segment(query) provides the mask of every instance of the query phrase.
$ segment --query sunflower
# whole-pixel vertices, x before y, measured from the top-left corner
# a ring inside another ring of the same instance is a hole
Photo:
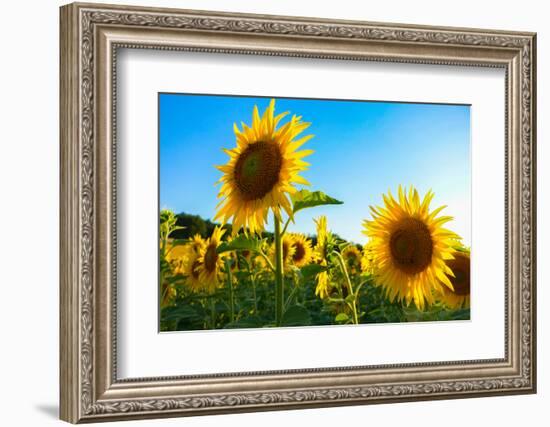
[[[308,264],[312,261],[313,255],[313,251],[311,243],[311,240],[307,239],[303,234],[291,234],[292,242],[292,247],[294,248],[294,252],[292,256],[292,263],[297,267],[302,267]]]
[[[453,242],[458,236],[449,230],[442,228],[443,224],[451,220],[451,216],[437,216],[445,207],[444,205],[430,212],[429,207],[434,195],[430,189],[421,202],[417,190],[411,186],[408,194],[399,185],[397,202],[391,193],[383,196],[385,207],[371,207],[373,221],[364,221],[365,230],[362,232],[371,239],[372,249],[375,266],[375,273],[378,277],[378,281],[385,289],[387,297],[391,300],[405,301],[408,306],[413,300],[417,308],[423,310],[426,303],[433,303],[433,290],[440,290],[443,284],[452,290],[453,286],[448,276],[453,277],[453,271],[447,266],[446,261],[453,259]]]
[[[206,240],[205,245],[201,247],[198,259],[199,264],[198,267],[200,286],[207,291],[211,292],[219,286],[219,275],[224,262],[223,259],[226,254],[218,254],[217,249],[221,242],[221,239],[225,231],[222,227],[216,226],[209,239]]]
[[[172,242],[168,241],[165,248],[165,259],[170,265],[173,274],[184,274],[184,266],[186,259],[188,256],[188,245],[173,245]]]
[[[173,301],[177,294],[176,288],[166,283],[163,283],[162,289],[161,308],[164,308],[168,306],[172,305]]]
[[[267,268],[267,264],[264,258],[260,255],[256,255],[256,256],[252,258],[252,267],[258,270],[263,270]]]
[[[319,218],[314,220],[316,224],[317,234],[317,243],[314,249],[316,261],[322,266],[326,267],[328,264],[327,260],[328,256],[328,247],[329,243],[332,238],[332,234],[328,231],[327,224],[327,220],[325,216],[320,216]],[[321,298],[325,298],[329,296],[330,284],[330,279],[328,271],[323,271],[317,274],[317,283],[315,293],[317,295]]]
[[[237,252],[232,251],[227,253],[227,258],[229,258],[229,261],[231,272],[234,272],[238,270],[239,268],[239,260]]]
[[[200,253],[201,248],[205,245],[205,240],[198,234],[196,234],[190,239],[189,248],[194,250],[197,254]]]
[[[361,270],[361,253],[358,248],[354,245],[346,246],[342,252],[342,256],[346,264],[349,273],[355,274]]]
[[[309,164],[301,159],[313,153],[312,149],[296,151],[314,135],[307,135],[296,139],[299,134],[309,127],[310,123],[302,122],[301,117],[295,115],[285,124],[277,128],[279,121],[289,113],[287,112],[274,116],[275,100],[271,100],[261,119],[256,105],[254,108],[251,128],[242,122],[242,131],[234,123],[234,132],[236,136],[236,147],[230,150],[224,150],[230,157],[228,163],[217,167],[224,174],[220,180],[221,186],[218,196],[220,200],[215,218],[225,223],[233,218],[233,234],[236,234],[241,227],[248,228],[252,233],[264,230],[270,207],[276,216],[281,219],[281,207],[292,218],[292,208],[288,195],[296,192],[295,184],[310,185],[299,173],[307,169]]]
[[[293,237],[287,234],[284,234],[282,240],[283,264],[286,271],[290,265],[291,261],[292,261],[296,250],[294,246],[294,242]],[[275,264],[275,244],[273,243],[270,249],[271,257]]]
[[[363,248],[361,262],[361,271],[368,274],[373,274],[375,262],[374,261],[374,255],[372,245],[369,241],[369,243],[365,244]]]
[[[186,244],[185,247],[187,255],[184,259],[182,266],[182,272],[186,277],[186,284],[192,291],[196,292],[202,289],[200,277],[200,268],[201,264],[200,259],[200,253],[196,251],[192,244]]]
[[[447,264],[454,274],[454,276],[450,279],[454,289],[455,290],[451,290],[446,287],[442,287],[442,291],[438,293],[437,297],[441,301],[448,307],[452,309],[469,308],[470,304],[470,250],[460,250],[454,253],[454,259],[447,261]]]

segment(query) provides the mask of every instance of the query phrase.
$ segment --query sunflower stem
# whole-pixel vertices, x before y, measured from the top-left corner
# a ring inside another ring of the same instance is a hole
[[[281,237],[285,234],[288,227],[292,219],[292,217],[289,217],[286,221],[282,231],[281,233]]]
[[[211,319],[212,329],[215,329],[216,323],[216,316],[215,305],[214,301],[212,297],[209,298],[210,311]]]
[[[333,253],[335,256],[341,269],[347,284],[349,290],[349,294],[354,296],[351,304],[347,303],[349,304],[352,310],[353,316],[353,324],[359,324],[357,311],[356,304],[356,300],[357,296],[354,293],[353,287],[346,267],[345,262],[342,256],[339,252],[335,251]]]
[[[249,277],[252,285],[253,295],[254,309],[254,313],[256,316],[258,311],[257,302],[257,295],[256,286],[255,275],[251,272],[249,263],[247,262],[246,261],[246,266],[248,274]]]
[[[266,262],[266,263],[270,269],[274,272],[275,272],[275,268],[272,263],[268,256],[262,251],[257,252],[259,253]]]
[[[283,266],[283,256],[282,239],[280,219],[274,213],[274,223],[275,263],[276,298],[276,326],[281,326],[282,324],[284,301],[284,289]]]
[[[229,287],[230,293],[230,322],[234,322],[234,293],[232,277],[230,261],[229,258],[226,258],[225,263],[226,270]]]

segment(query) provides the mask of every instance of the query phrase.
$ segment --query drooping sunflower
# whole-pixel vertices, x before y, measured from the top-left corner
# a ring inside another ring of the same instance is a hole
[[[320,216],[319,218],[314,220],[316,224],[317,240],[314,250],[316,261],[322,266],[326,267],[328,264],[328,246],[332,235],[328,229],[326,216]],[[329,297],[330,285],[330,279],[328,271],[322,271],[316,275],[317,283],[315,292],[321,299]]]
[[[459,236],[441,226],[453,218],[449,216],[437,216],[445,207],[444,205],[430,212],[429,206],[435,194],[430,189],[421,201],[417,190],[411,186],[408,193],[399,185],[397,201],[391,193],[383,195],[384,207],[371,207],[373,221],[364,221],[364,233],[371,241],[377,283],[383,286],[389,299],[403,301],[408,305],[413,301],[418,309],[423,310],[426,304],[433,304],[433,291],[445,286],[452,290],[453,286],[449,278],[453,276],[452,270],[447,266],[446,261],[453,259],[453,244]]]
[[[299,173],[307,169],[310,164],[301,159],[313,153],[313,150],[297,150],[314,135],[309,135],[297,138],[311,123],[301,122],[301,116],[294,115],[285,125],[277,127],[282,118],[286,116],[288,111],[274,116],[275,100],[271,100],[261,119],[257,106],[254,107],[251,128],[242,122],[242,131],[234,123],[234,132],[236,136],[236,147],[230,150],[224,150],[230,157],[228,163],[217,167],[224,174],[220,180],[221,186],[218,196],[221,200],[218,204],[215,218],[226,224],[232,217],[234,235],[243,227],[253,233],[264,230],[270,208],[280,220],[281,216],[281,208],[292,218],[292,208],[288,195],[296,192],[295,184],[310,185]]]
[[[447,261],[447,264],[454,274],[450,279],[454,289],[454,291],[446,287],[442,287],[442,290],[435,296],[450,309],[469,308],[470,304],[470,251],[465,249],[466,250],[460,250],[454,253],[454,259]]]
[[[224,261],[225,254],[218,254],[217,249],[221,242],[221,238],[225,232],[225,230],[218,226],[213,231],[211,236],[206,241],[200,252],[198,259],[199,264],[198,268],[200,285],[205,291],[212,292],[219,286],[220,282],[219,277]]]
[[[194,250],[196,253],[200,253],[201,248],[205,245],[205,241],[201,236],[200,234],[196,234],[190,239],[189,248]]]
[[[197,292],[202,289],[200,277],[200,268],[201,264],[200,259],[200,252],[196,251],[192,244],[188,244],[184,247],[186,248],[187,255],[184,259],[182,267],[182,272],[186,277],[186,284],[192,291]]]
[[[363,246],[362,256],[361,261],[361,271],[368,274],[373,274],[375,265],[374,256],[372,245],[369,241],[368,243]]]
[[[350,274],[354,274],[358,273],[361,269],[361,253],[358,248],[354,245],[347,245],[342,252],[342,256],[346,264],[347,269]]]
[[[292,256],[292,263],[297,267],[302,267],[309,264],[312,260],[313,256],[313,251],[312,247],[311,240],[307,239],[303,234],[291,234],[292,241],[292,245],[294,249],[294,252]]]

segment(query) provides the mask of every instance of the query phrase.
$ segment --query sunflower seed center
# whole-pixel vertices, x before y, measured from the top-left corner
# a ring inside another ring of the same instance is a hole
[[[214,272],[216,269],[216,263],[218,259],[218,255],[216,249],[216,245],[214,244],[210,244],[207,249],[205,253],[204,259],[204,263],[205,269],[209,272]]]
[[[420,220],[413,218],[406,218],[401,220],[396,229],[392,234],[390,240],[390,248],[393,261],[397,268],[407,274],[415,274],[423,271],[431,264],[433,249],[433,244],[431,234],[427,226]]]
[[[251,144],[241,153],[236,163],[234,173],[234,178],[236,185],[240,192],[245,201],[260,199],[270,192],[279,180],[279,175],[282,165],[282,156],[277,143],[271,142],[258,141],[258,142]]]
[[[455,277],[449,277],[450,280],[454,288],[454,294],[463,296],[470,294],[470,260],[467,256],[460,254],[455,254],[455,259],[448,261],[448,265],[451,269],[455,275]]]
[[[294,245],[295,251],[293,255],[293,261],[296,262],[300,262],[304,257],[306,252],[304,246],[300,243],[295,243]]]

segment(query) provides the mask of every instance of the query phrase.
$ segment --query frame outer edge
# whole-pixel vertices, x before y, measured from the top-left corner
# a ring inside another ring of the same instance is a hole
[[[519,173],[526,179],[520,187],[519,198],[524,194],[522,209],[527,228],[522,237],[526,238],[523,256],[527,258],[522,307],[518,301],[517,312],[522,309],[530,314],[521,317],[525,324],[516,326],[521,337],[515,345],[520,359],[526,361],[521,377],[499,385],[502,378],[465,382],[467,386],[472,383],[471,395],[452,389],[452,385],[433,383],[396,385],[403,388],[394,396],[391,388],[380,387],[380,394],[363,396],[358,388],[284,391],[269,391],[262,394],[242,393],[223,395],[192,396],[186,399],[155,398],[98,401],[96,394],[95,361],[97,328],[90,324],[98,296],[94,289],[98,280],[93,268],[96,261],[94,240],[98,225],[95,221],[97,165],[94,121],[96,110],[92,106],[96,101],[94,36],[85,32],[91,22],[84,13],[86,8],[102,13],[113,11],[140,12],[144,14],[143,25],[150,25],[147,13],[158,10],[168,14],[191,13],[201,29],[207,31],[228,31],[220,22],[230,17],[234,21],[241,16],[250,27],[227,27],[238,33],[251,33],[257,31],[253,24],[270,24],[270,18],[283,20],[297,37],[328,37],[325,39],[364,38],[360,28],[347,28],[352,22],[333,21],[351,32],[333,34],[324,28],[329,21],[318,21],[314,18],[271,17],[259,15],[227,14],[210,11],[193,11],[79,3],[61,7],[60,12],[60,141],[61,186],[60,209],[60,402],[60,418],[71,423],[254,411],[358,404],[455,398],[504,394],[536,393],[536,315],[535,311],[536,273],[536,168],[536,115],[536,35],[532,33],[513,33],[468,29],[463,36],[458,28],[421,27],[407,26],[396,28],[398,41],[419,42],[425,45],[467,45],[498,46],[526,53],[518,62],[528,77],[518,85],[522,100],[522,111],[530,116],[518,122],[519,134],[528,133],[528,137],[521,139],[527,154],[520,156],[522,163]],[[267,25],[265,33],[283,34],[283,29]],[[435,38],[421,36],[424,30],[435,33]],[[318,32],[310,35],[299,23]],[[194,20],[189,26],[182,24],[182,28],[196,28]],[[110,23],[110,13],[106,13],[104,21]],[[399,24],[384,24],[390,30]],[[423,28],[417,35],[413,28]],[[140,24],[130,20],[132,26]],[[456,41],[455,36],[465,37]],[[360,27],[368,23],[356,23]]]
[[[60,106],[59,128],[60,140],[60,225],[60,292],[59,296],[60,308],[59,342],[60,348],[59,361],[60,394],[59,419],[75,424],[79,419],[80,384],[79,371],[79,275],[79,220],[78,213],[79,189],[78,184],[79,156],[78,121],[79,123],[78,104],[78,29],[77,8],[73,5],[60,6],[60,64],[59,98]]]
[[[531,390],[536,395],[538,382],[537,371],[537,284],[537,181],[537,81],[537,33],[533,33],[531,37],[530,45],[531,49],[531,71],[530,80],[531,86],[530,90],[531,96],[530,112],[531,118],[530,126],[531,130],[531,212],[531,262],[530,266],[531,270],[531,368]]]

